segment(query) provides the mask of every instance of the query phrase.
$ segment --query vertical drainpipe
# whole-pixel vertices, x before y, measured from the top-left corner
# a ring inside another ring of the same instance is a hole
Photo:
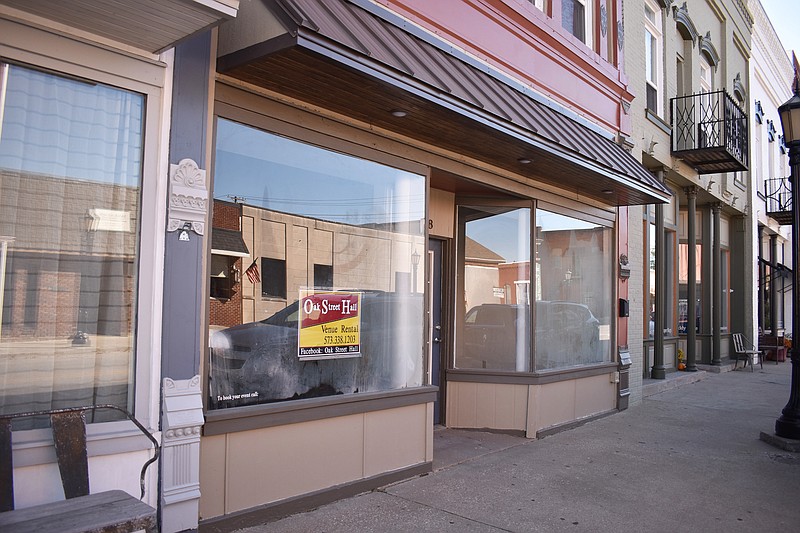
[[[664,204],[656,204],[655,208],[656,228],[655,272],[656,280],[656,304],[654,326],[654,362],[651,372],[651,379],[666,379],[666,369],[664,361],[664,336],[666,301],[666,282],[664,208]],[[655,173],[660,182],[664,183],[664,170],[660,170]]]
[[[686,371],[691,372],[697,371],[696,358],[696,331],[697,315],[696,266],[697,262],[696,243],[696,209],[697,187],[693,186],[685,189],[688,202],[687,225],[687,236],[688,240],[687,259],[688,266],[687,273],[687,326],[686,331],[687,339],[686,362]]]
[[[713,269],[712,280],[712,359],[711,364],[715,366],[721,366],[721,331],[722,289],[721,278],[722,274],[721,263],[721,238],[720,225],[721,203],[715,203],[711,205],[713,221],[713,242],[712,265]]]

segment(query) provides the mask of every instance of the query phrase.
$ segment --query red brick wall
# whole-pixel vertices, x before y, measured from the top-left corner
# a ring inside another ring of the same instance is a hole
[[[215,298],[210,298],[209,311],[209,325],[231,327],[242,323],[242,306],[241,283],[233,283],[231,298],[227,300]],[[212,221],[212,228],[219,228],[231,230],[240,230],[241,205],[237,204],[215,200],[213,204]],[[243,266],[243,259],[237,259],[234,264],[241,276],[243,271],[250,264]]]
[[[240,230],[241,205],[237,204],[214,200],[212,218],[212,228],[219,228],[231,230]]]
[[[69,337],[77,331],[78,305],[80,290],[80,274],[75,272],[64,272],[42,271],[37,275],[39,287],[27,287],[27,271],[20,271],[13,278],[11,313],[11,324],[3,326],[3,336],[14,337],[27,337],[48,339]],[[25,323],[26,306],[34,304],[35,308],[27,311],[34,314],[34,319],[29,323]],[[36,296],[35,300],[28,300],[34,292]]]
[[[210,325],[229,327],[237,325],[242,323],[242,307],[241,282],[234,284],[232,288],[232,296],[228,301],[216,298],[210,298],[209,312],[210,314]],[[241,273],[242,271],[242,259],[236,259],[235,265]]]

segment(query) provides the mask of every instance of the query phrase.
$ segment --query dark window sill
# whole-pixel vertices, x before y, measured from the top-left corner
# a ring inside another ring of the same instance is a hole
[[[451,369],[446,372],[447,381],[506,384],[540,385],[557,382],[584,378],[606,374],[615,371],[619,367],[617,362],[607,362],[594,365],[542,371],[534,373],[524,373],[495,371],[478,369],[474,370],[466,369]]]
[[[289,401],[278,403],[215,410],[206,412],[203,432],[205,436],[218,435],[323,419],[390,409],[427,403],[435,401],[438,387],[432,386],[418,387],[379,392],[351,394]]]

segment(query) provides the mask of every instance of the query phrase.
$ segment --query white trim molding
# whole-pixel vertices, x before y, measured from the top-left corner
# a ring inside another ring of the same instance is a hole
[[[204,235],[204,231],[208,199],[208,191],[206,181],[206,171],[199,168],[196,162],[191,159],[183,159],[176,165],[171,163],[170,167],[169,218],[167,232],[173,232],[179,229],[186,229],[187,223],[197,235]]]
[[[200,375],[187,380],[173,380],[167,377],[163,381],[162,448],[161,471],[162,475],[161,508],[161,532],[168,533],[196,529],[198,525],[200,489],[199,475],[201,430],[204,422]]]

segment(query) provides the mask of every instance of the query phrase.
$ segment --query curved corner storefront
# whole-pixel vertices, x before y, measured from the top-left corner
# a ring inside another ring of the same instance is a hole
[[[530,98],[524,91],[478,69],[416,33],[406,33],[380,7],[365,2],[338,2],[336,18],[312,0],[298,0],[294,19],[273,3],[220,28],[213,117],[212,186],[209,219],[207,356],[204,360],[206,421],[201,442],[201,521],[209,527],[244,526],[266,517],[374,487],[431,469],[434,425],[514,431],[532,438],[617,409],[620,402],[619,287],[621,277],[618,206],[666,201],[670,194],[622,148],[601,134]],[[401,39],[418,47],[448,66],[439,75],[464,75],[475,93],[445,97],[418,66],[419,77],[400,77],[382,54]],[[361,23],[380,36],[383,48],[367,52],[342,41],[341,28]],[[521,109],[491,107],[521,97],[527,114],[516,121],[500,118]],[[252,41],[244,28],[254,24],[276,30]],[[543,127],[520,128],[533,122],[558,125],[560,136]],[[473,101],[489,93],[503,96],[478,106]]]

